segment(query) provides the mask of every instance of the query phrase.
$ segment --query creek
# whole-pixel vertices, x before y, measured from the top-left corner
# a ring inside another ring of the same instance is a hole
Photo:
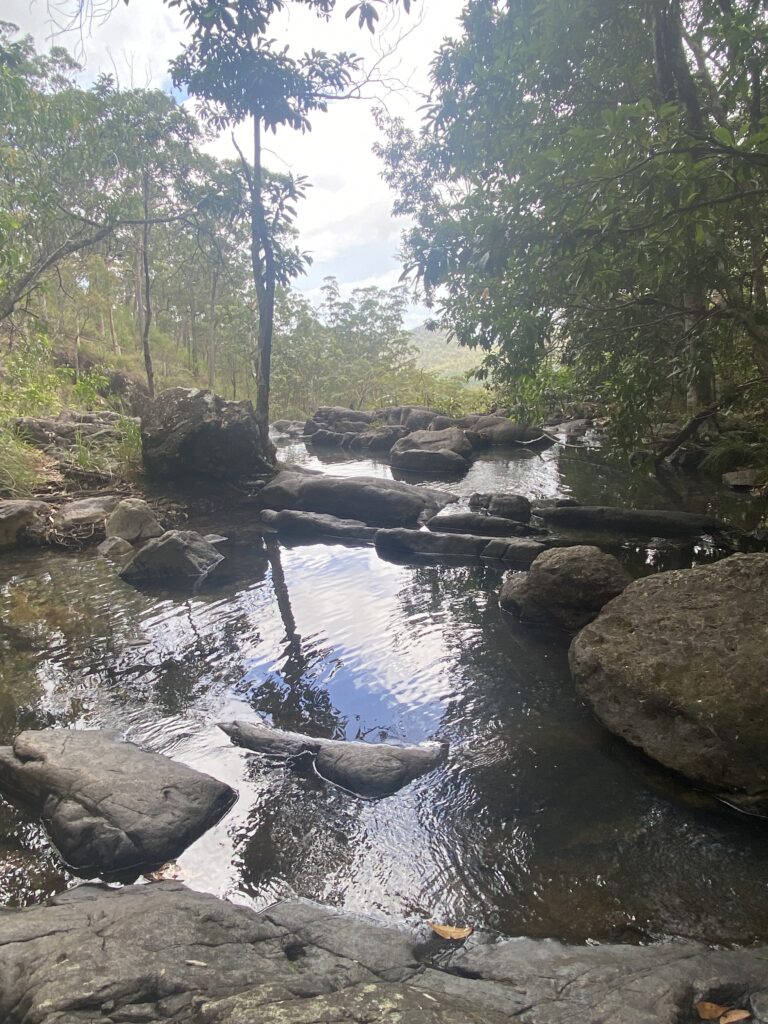
[[[295,894],[393,921],[471,923],[509,935],[635,943],[672,935],[737,946],[768,938],[768,826],[737,814],[665,772],[606,732],[575,695],[567,668],[568,636],[502,619],[496,599],[502,573],[489,566],[402,566],[380,560],[371,546],[263,544],[254,513],[237,513],[228,521],[192,521],[191,526],[224,534],[228,572],[200,591],[140,591],[119,580],[113,566],[91,550],[70,553],[43,549],[5,553],[0,561],[0,743],[27,728],[114,728],[135,742],[209,773],[236,788],[241,797],[229,815],[178,858],[187,885],[257,908]],[[585,503],[709,511],[750,529],[762,510],[757,502],[684,477],[664,484],[606,461],[598,451],[555,447],[545,453],[481,457],[459,484],[438,484],[467,498],[472,491],[517,491],[535,500],[569,496]],[[381,741],[447,740],[450,754],[441,766],[387,799],[368,802],[232,746],[216,722],[260,715],[279,727],[320,736]],[[26,906],[75,883],[52,851],[39,824],[0,800],[0,903]],[[637,575],[718,556],[713,549],[626,545],[619,554]],[[310,455],[300,442],[281,448],[281,458],[337,474],[391,475],[387,462]]]

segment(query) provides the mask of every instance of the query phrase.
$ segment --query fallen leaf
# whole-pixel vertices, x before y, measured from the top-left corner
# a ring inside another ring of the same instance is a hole
[[[184,880],[184,875],[179,865],[175,862],[169,862],[164,865],[155,872],[145,873],[144,877],[151,882],[156,882],[166,880]]]
[[[460,941],[470,936],[474,930],[473,926],[459,927],[428,922],[433,931],[442,938],[454,941]]]
[[[197,967],[206,967],[209,965],[205,962],[198,960],[188,959],[184,961],[186,965]]]
[[[745,1021],[751,1019],[752,1015],[751,1012],[743,1009],[734,1009],[724,1013],[719,1020],[719,1024],[735,1024],[735,1022]]]
[[[729,1011],[729,1007],[706,1001],[696,1003],[695,1007],[701,1020],[716,1020]]]

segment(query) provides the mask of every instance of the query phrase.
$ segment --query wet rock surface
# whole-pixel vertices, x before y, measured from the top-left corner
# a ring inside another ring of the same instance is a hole
[[[668,767],[719,791],[744,793],[746,802],[768,812],[768,747],[765,742],[768,715],[768,554],[738,554],[708,566],[667,572],[633,582],[578,634],[570,648],[570,666],[578,690],[608,728]]]
[[[725,522],[712,516],[686,512],[646,509],[630,509],[601,506],[562,506],[558,507],[537,507],[532,511],[552,528],[599,531],[604,530],[631,534],[690,537],[713,532],[717,533],[729,529]]]
[[[485,515],[473,512],[452,512],[436,516],[427,521],[426,525],[431,531],[470,533],[479,535],[501,537],[545,535],[546,531],[527,526],[519,521],[495,515]]]
[[[421,516],[428,512],[434,512],[457,498],[449,494],[415,487],[404,483],[372,477],[343,477],[282,471],[259,492],[262,507],[276,510],[291,509],[329,514],[342,518],[351,518],[373,526],[385,526],[416,523]]]
[[[0,789],[4,796],[41,817],[51,840],[65,861],[78,875],[133,879],[175,857],[223,816],[237,797],[232,789],[212,778],[163,756],[143,750],[107,730],[58,730],[24,731],[15,738],[13,746],[0,748]]]
[[[344,519],[327,514],[289,510],[276,511],[272,510],[264,510],[261,514],[262,521],[270,528],[282,535],[309,538],[323,537],[365,541],[373,540],[377,528],[367,526],[363,521]]]
[[[332,783],[359,796],[377,798],[390,795],[433,768],[445,757],[446,749],[444,745],[433,743],[405,746],[382,743],[377,744],[316,738],[277,729],[258,723],[235,721],[220,724],[220,728],[239,746],[272,757],[288,759],[306,756],[320,776]]]
[[[200,477],[220,481],[245,479],[269,470],[270,466],[265,460],[266,439],[262,441],[251,403],[247,401],[233,402],[224,400],[209,390],[173,388],[162,392],[144,410],[141,421],[143,459],[147,472],[162,479]]]
[[[206,576],[222,561],[224,556],[202,534],[189,530],[170,530],[144,544],[122,570],[120,577],[131,583],[147,583],[200,578]]]
[[[49,905],[2,913],[0,1016],[10,1024],[103,1024],[164,1021],[176,1024],[495,1024],[517,1020],[533,1024],[569,1024],[576,1020],[597,1024],[673,1024],[696,1019],[694,1003],[727,992],[730,1003],[752,1009],[759,1024],[768,989],[765,950],[721,951],[683,942],[639,948],[626,946],[568,947],[555,942],[518,939],[466,948],[417,941],[414,935],[305,901],[286,901],[259,913],[169,882],[110,890],[88,884],[55,897]]]
[[[395,561],[408,561],[411,557],[432,559],[438,561],[477,559],[497,560],[521,568],[528,568],[532,562],[544,549],[544,544],[532,539],[511,537],[497,538],[457,533],[438,533],[431,530],[412,530],[395,528],[377,530],[374,540],[377,551],[382,558]]]
[[[528,573],[514,575],[503,583],[499,597],[500,607],[517,614],[524,620],[542,623],[555,623],[569,630],[578,630],[593,620],[604,605],[619,594],[632,582],[632,578],[615,557],[593,546],[577,545],[572,547],[552,549],[542,553],[534,560]]]

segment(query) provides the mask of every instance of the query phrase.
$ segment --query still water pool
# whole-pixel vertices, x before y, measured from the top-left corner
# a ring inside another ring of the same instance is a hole
[[[492,567],[397,566],[380,560],[371,547],[264,545],[252,516],[239,513],[230,520],[191,524],[227,535],[228,576],[200,593],[142,592],[118,580],[113,567],[92,552],[29,551],[0,560],[0,742],[25,727],[114,727],[130,739],[218,777],[241,793],[234,810],[178,860],[186,884],[259,908],[293,893],[398,921],[467,921],[508,934],[632,942],[672,934],[735,945],[768,939],[768,827],[737,815],[664,773],[607,733],[577,699],[568,676],[566,636],[502,620],[495,598],[502,576]],[[256,716],[318,736],[410,741],[436,738],[451,743],[447,762],[390,798],[369,803],[232,746],[215,722]],[[547,453],[482,459],[454,489],[466,498],[472,491],[515,490],[536,499],[568,495],[585,502],[710,510],[753,526],[756,503],[688,482],[662,485],[605,463],[596,452],[553,449]],[[12,905],[30,904],[73,883],[35,823],[0,801],[0,901]],[[335,473],[390,475],[386,463],[317,459],[296,443],[281,456]],[[692,556],[631,549],[623,555],[637,572],[651,572],[669,556],[684,562]]]

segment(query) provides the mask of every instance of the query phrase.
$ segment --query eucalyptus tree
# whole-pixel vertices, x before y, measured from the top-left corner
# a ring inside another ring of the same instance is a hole
[[[257,379],[256,413],[264,439],[268,431],[270,378],[276,290],[282,279],[287,282],[302,265],[281,262],[274,240],[280,226],[292,223],[296,215],[295,203],[303,194],[305,179],[291,175],[267,178],[263,166],[263,135],[284,126],[303,133],[311,127],[311,115],[326,110],[329,102],[349,95],[362,68],[359,59],[349,52],[330,53],[317,49],[295,55],[271,37],[275,16],[294,5],[315,13],[321,21],[329,19],[337,5],[333,0],[202,0],[169,0],[169,6],[180,8],[192,33],[191,41],[172,65],[172,79],[200,101],[202,115],[219,130],[252,121],[250,159],[240,156],[250,199],[251,255],[252,271],[258,306],[258,343],[253,362]],[[400,0],[369,0],[351,5],[346,16],[357,15],[360,26],[373,30],[380,6]],[[401,0],[407,12],[411,0]]]
[[[768,313],[765,272],[768,195],[768,15],[761,0],[610,0],[470,0],[463,19],[463,36],[444,44],[432,67],[433,97],[418,136],[396,121],[385,122],[389,135],[381,149],[389,182],[398,190],[397,212],[413,215],[417,223],[404,239],[404,257],[436,306],[437,319],[465,344],[486,350],[488,370],[512,388],[544,368],[554,356],[580,378],[583,388],[601,388],[628,434],[664,417],[666,404],[687,394],[692,407],[712,402],[715,372],[722,387],[768,372]]]

